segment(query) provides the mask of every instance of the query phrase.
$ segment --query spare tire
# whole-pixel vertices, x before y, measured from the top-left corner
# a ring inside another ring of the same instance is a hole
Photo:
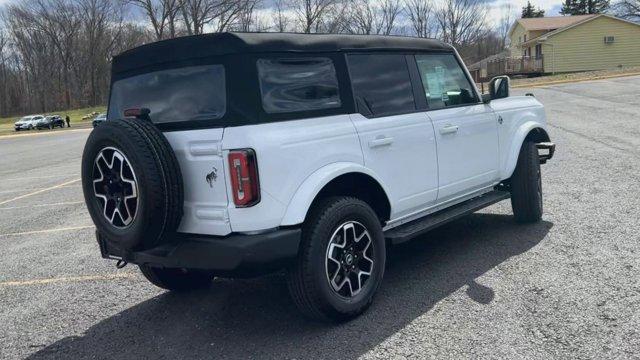
[[[101,236],[112,245],[127,251],[145,250],[161,244],[168,234],[175,232],[182,218],[184,201],[182,177],[177,159],[169,143],[160,130],[147,120],[135,119],[121,119],[113,121],[106,121],[92,131],[85,145],[82,160],[82,182],[85,201],[89,213]]]

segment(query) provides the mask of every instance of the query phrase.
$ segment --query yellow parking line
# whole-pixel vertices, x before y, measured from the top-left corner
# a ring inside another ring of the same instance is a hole
[[[75,201],[73,202],[64,202],[45,204],[35,204],[31,205],[23,206],[8,207],[0,208],[0,212],[2,210],[11,210],[27,208],[40,207],[57,206],[74,205],[84,203],[84,201]]]
[[[1,205],[21,199],[35,195],[48,191],[56,189],[61,188],[67,185],[72,184],[81,180],[82,179],[76,179],[50,187],[42,189],[26,194],[7,200],[3,201],[0,201],[0,205]]]
[[[9,287],[20,286],[37,285],[61,283],[72,282],[94,281],[105,280],[109,280],[131,278],[135,277],[135,273],[127,272],[118,273],[105,275],[90,275],[84,276],[64,277],[41,279],[24,280],[10,281],[0,282],[0,287]]]
[[[93,228],[95,227],[92,225],[90,226],[82,226],[74,227],[58,228],[52,229],[40,230],[21,232],[12,233],[0,234],[0,237],[17,236],[34,234],[55,232],[68,231],[79,230]]]

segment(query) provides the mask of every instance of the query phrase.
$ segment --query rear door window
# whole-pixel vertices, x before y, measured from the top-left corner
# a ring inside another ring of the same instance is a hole
[[[341,107],[338,82],[334,65],[331,59],[322,57],[309,57],[299,58],[291,58],[257,59],[257,65],[262,101],[262,106],[265,112],[271,114],[310,111],[337,108]]]
[[[405,54],[354,54],[347,57],[348,64],[354,95],[359,112],[365,116],[370,117],[385,116],[412,112],[416,110],[415,100]]]
[[[151,110],[150,117],[153,123],[170,123],[190,121],[214,121],[223,117],[226,111],[226,99],[225,70],[223,65],[216,64],[178,68],[152,72],[115,81],[112,86],[108,115],[109,120],[123,117],[125,109],[140,108],[147,108]]]

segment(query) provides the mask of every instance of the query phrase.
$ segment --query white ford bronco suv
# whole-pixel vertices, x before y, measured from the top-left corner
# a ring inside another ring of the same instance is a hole
[[[490,84],[490,94],[480,94],[455,49],[437,40],[387,36],[218,33],[161,41],[127,51],[113,59],[112,80],[107,121],[94,129],[87,140],[82,161],[83,190],[103,258],[118,259],[118,266],[135,263],[150,282],[165,289],[183,291],[207,286],[214,277],[252,276],[285,269],[291,296],[304,314],[317,319],[343,321],[361,314],[370,304],[383,279],[387,246],[411,239],[449,221],[510,197],[516,222],[536,222],[542,217],[541,165],[553,156],[555,146],[548,137],[543,106],[532,96],[509,97],[509,78],[495,78]]]

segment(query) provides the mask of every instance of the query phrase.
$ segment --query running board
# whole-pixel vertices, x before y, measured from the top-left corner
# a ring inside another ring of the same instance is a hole
[[[442,225],[477,211],[488,206],[511,197],[509,191],[494,190],[461,203],[400,226],[390,229],[384,233],[385,237],[394,244],[402,243]]]

